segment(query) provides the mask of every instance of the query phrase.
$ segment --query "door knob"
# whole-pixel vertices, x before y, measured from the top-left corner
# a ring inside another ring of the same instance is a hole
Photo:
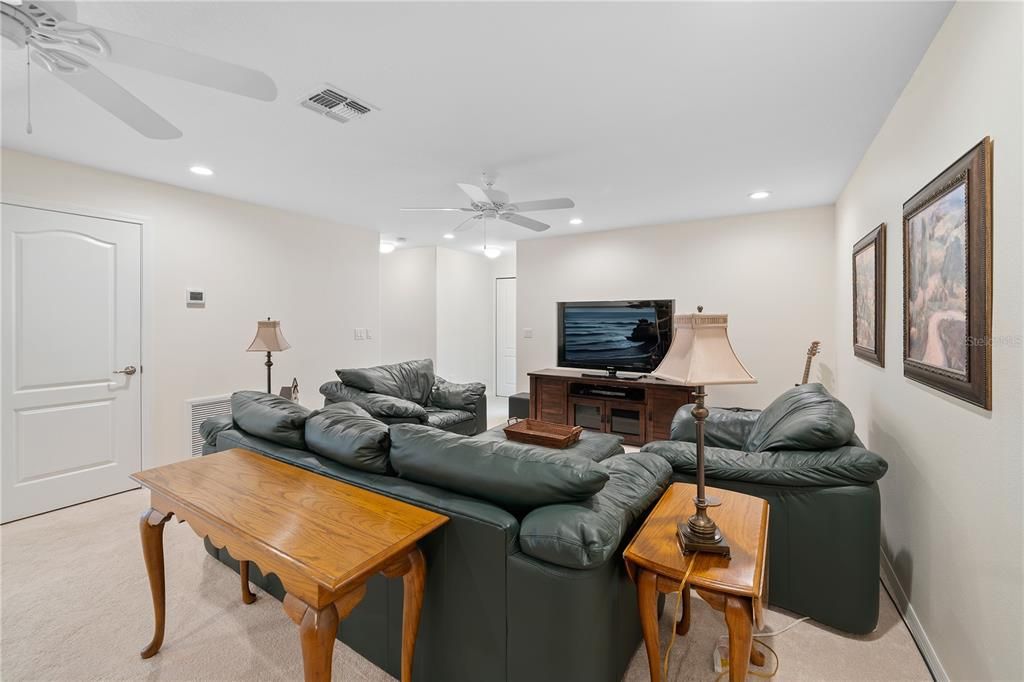
[[[128,365],[124,369],[120,370],[116,370],[112,373],[117,374],[125,374],[130,376],[136,374],[137,370],[135,366]]]

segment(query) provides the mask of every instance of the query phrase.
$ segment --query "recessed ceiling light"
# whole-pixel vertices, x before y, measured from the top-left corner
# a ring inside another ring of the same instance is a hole
[[[771,192],[762,190],[749,194],[749,198],[757,200],[767,198],[771,196]]]
[[[381,241],[379,245],[379,252],[382,254],[389,254],[395,251],[396,247],[395,243],[389,242],[385,242]]]
[[[502,252],[500,248],[495,246],[487,246],[482,250],[485,256],[490,259],[495,259],[499,257]]]
[[[447,233],[443,235],[444,240],[445,239],[454,239],[455,237],[455,235],[451,233]]]
[[[204,166],[200,166],[196,165],[189,168],[191,173],[202,176],[211,176],[215,173],[209,168]]]
[[[578,225],[582,224],[583,220],[580,218],[576,217],[569,220],[570,225]]]

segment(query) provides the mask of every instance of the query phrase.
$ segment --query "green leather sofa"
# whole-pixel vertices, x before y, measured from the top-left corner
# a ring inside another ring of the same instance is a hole
[[[325,383],[319,388],[326,405],[342,402],[356,403],[376,418],[388,424],[404,423],[425,424],[443,430],[466,435],[474,435],[486,430],[487,418],[486,386],[476,382],[463,384],[453,383],[435,375],[433,362],[430,358],[365,368],[335,370],[340,380]]]
[[[471,438],[416,424],[385,425],[352,403],[332,404],[314,412],[269,394],[242,392],[232,397],[232,415],[207,420],[202,427],[206,454],[236,446],[447,515],[451,521],[420,543],[427,561],[426,589],[412,677],[423,682],[618,682],[642,639],[633,586],[624,569],[621,553],[646,513],[667,486],[673,470],[664,459],[641,453],[624,454],[619,437],[588,432],[569,450],[553,450],[508,442],[498,429]],[[339,626],[338,638],[388,673],[399,676],[403,581],[376,576],[369,581],[366,597]],[[250,580],[280,600],[283,588],[274,575],[265,576],[253,565]],[[207,542],[207,552],[237,571],[237,561]]]
[[[869,633],[877,626],[879,601],[880,497],[877,482],[885,473],[888,465],[882,457],[866,449],[854,433],[854,420],[848,409],[818,384],[807,384],[788,390],[763,411],[712,407],[705,424],[705,468],[707,485],[765,498],[770,505],[768,560],[768,603],[810,617],[819,622],[849,633]],[[696,471],[695,429],[690,404],[679,409],[672,424],[671,440],[648,443],[641,450],[660,455],[673,466],[673,481],[694,482]]]

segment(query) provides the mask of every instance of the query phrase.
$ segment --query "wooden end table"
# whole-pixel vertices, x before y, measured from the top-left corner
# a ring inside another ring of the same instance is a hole
[[[151,491],[151,507],[140,518],[140,531],[155,613],[155,630],[151,643],[140,653],[144,659],[155,655],[162,645],[165,625],[165,585],[162,535],[164,525],[173,515],[240,561],[242,601],[250,604],[254,599],[248,584],[249,561],[256,563],[265,574],[275,573],[285,587],[284,610],[299,627],[305,681],[330,681],[334,642],[339,624],[365,596],[367,579],[379,572],[389,577],[403,576],[404,590],[401,680],[409,682],[425,582],[425,560],[416,542],[448,521],[447,517],[246,450],[234,449],[137,473],[131,477]]]
[[[677,523],[686,521],[694,512],[695,484],[675,483],[666,491],[624,553],[628,573],[637,585],[639,609],[652,682],[659,682],[661,671],[657,602],[659,593],[671,594],[678,592],[692,560],[695,564],[686,582],[713,608],[724,613],[729,633],[729,675],[732,682],[745,681],[749,661],[759,666],[764,663],[764,654],[752,649],[753,624],[762,627],[767,578],[765,563],[769,508],[766,500],[726,490],[709,488],[707,493],[721,500],[721,506],[710,508],[709,513],[728,541],[731,551],[731,560],[721,555],[702,553],[683,555],[677,539]],[[688,587],[683,594],[684,613],[676,627],[676,634],[685,635],[689,629],[691,613],[690,592]]]

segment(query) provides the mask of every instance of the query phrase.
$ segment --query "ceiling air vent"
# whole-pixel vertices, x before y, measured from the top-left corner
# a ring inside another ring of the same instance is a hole
[[[340,122],[345,123],[354,119],[360,118],[372,111],[378,111],[377,107],[358,99],[346,92],[329,84],[325,84],[323,88],[310,95],[300,102],[302,106]]]

